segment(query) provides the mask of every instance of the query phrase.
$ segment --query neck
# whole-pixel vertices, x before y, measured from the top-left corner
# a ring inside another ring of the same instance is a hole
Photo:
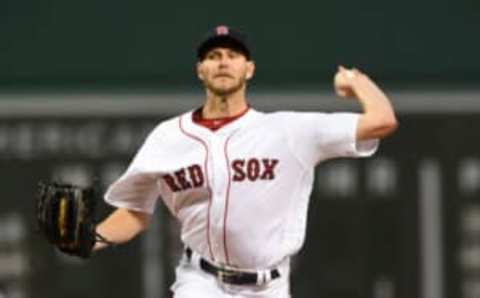
[[[202,110],[203,118],[210,119],[235,116],[241,113],[247,109],[248,105],[245,96],[244,90],[240,90],[232,94],[226,95],[225,96],[214,94],[211,91],[207,90],[207,98]]]

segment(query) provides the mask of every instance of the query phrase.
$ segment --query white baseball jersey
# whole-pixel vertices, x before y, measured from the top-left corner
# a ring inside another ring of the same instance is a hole
[[[356,142],[355,137],[359,113],[311,113],[289,112],[263,113],[250,108],[243,116],[214,132],[192,121],[192,111],[159,124],[150,134],[124,174],[107,190],[105,200],[112,205],[153,214],[157,200],[161,198],[170,211],[181,222],[181,238],[183,242],[206,259],[222,264],[245,269],[271,268],[299,250],[303,243],[306,229],[307,207],[314,179],[314,167],[323,160],[338,157],[358,157],[372,155],[378,146],[378,140]]]

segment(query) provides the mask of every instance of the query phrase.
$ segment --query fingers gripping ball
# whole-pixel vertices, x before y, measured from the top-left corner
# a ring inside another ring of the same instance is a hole
[[[85,188],[69,184],[54,183],[40,183],[36,202],[37,220],[39,228],[43,233],[49,242],[53,244],[62,252],[84,258],[88,258],[91,254],[96,241],[107,241],[95,232],[94,214],[95,216],[95,193],[93,187]]]
[[[334,77],[334,87],[337,94],[342,97],[352,97],[355,95],[353,87],[353,80],[357,77],[359,73],[357,69],[350,70],[340,66],[337,72]]]

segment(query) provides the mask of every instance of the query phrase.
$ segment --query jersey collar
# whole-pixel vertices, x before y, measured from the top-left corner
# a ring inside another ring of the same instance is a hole
[[[235,121],[241,117],[246,113],[247,113],[251,106],[247,106],[243,111],[238,114],[234,116],[228,117],[223,117],[211,119],[206,119],[202,117],[202,107],[199,108],[192,112],[192,121],[196,124],[207,128],[211,130],[212,131],[216,131],[229,124]]]
[[[249,107],[247,111],[232,121],[226,124],[218,129],[213,131],[208,128],[194,122],[193,119],[193,115],[197,109],[188,112],[181,116],[180,120],[184,126],[185,129],[193,133],[198,135],[209,136],[216,135],[220,136],[222,135],[229,134],[238,129],[249,123],[259,112],[250,107]]]

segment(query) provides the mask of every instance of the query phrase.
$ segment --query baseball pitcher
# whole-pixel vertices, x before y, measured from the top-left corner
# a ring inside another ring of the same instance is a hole
[[[246,96],[247,83],[254,76],[255,66],[250,48],[243,33],[226,26],[219,26],[211,30],[197,49],[196,73],[205,88],[205,100],[202,106],[160,123],[149,135],[122,176],[110,186],[105,195],[105,201],[118,208],[92,231],[103,241],[97,241],[91,249],[99,250],[113,243],[119,244],[128,241],[147,228],[157,201],[161,200],[181,224],[181,240],[184,245],[183,255],[176,269],[176,279],[171,288],[174,298],[218,298],[229,297],[290,298],[289,276],[291,256],[298,252],[304,242],[308,203],[314,179],[314,168],[323,161],[339,157],[369,157],[377,150],[379,140],[395,131],[398,124],[390,101],[382,91],[367,75],[356,69],[348,69],[340,66],[334,78],[334,86],[338,96],[357,99],[362,108],[362,113],[281,112],[267,113],[257,110],[248,103]]]

